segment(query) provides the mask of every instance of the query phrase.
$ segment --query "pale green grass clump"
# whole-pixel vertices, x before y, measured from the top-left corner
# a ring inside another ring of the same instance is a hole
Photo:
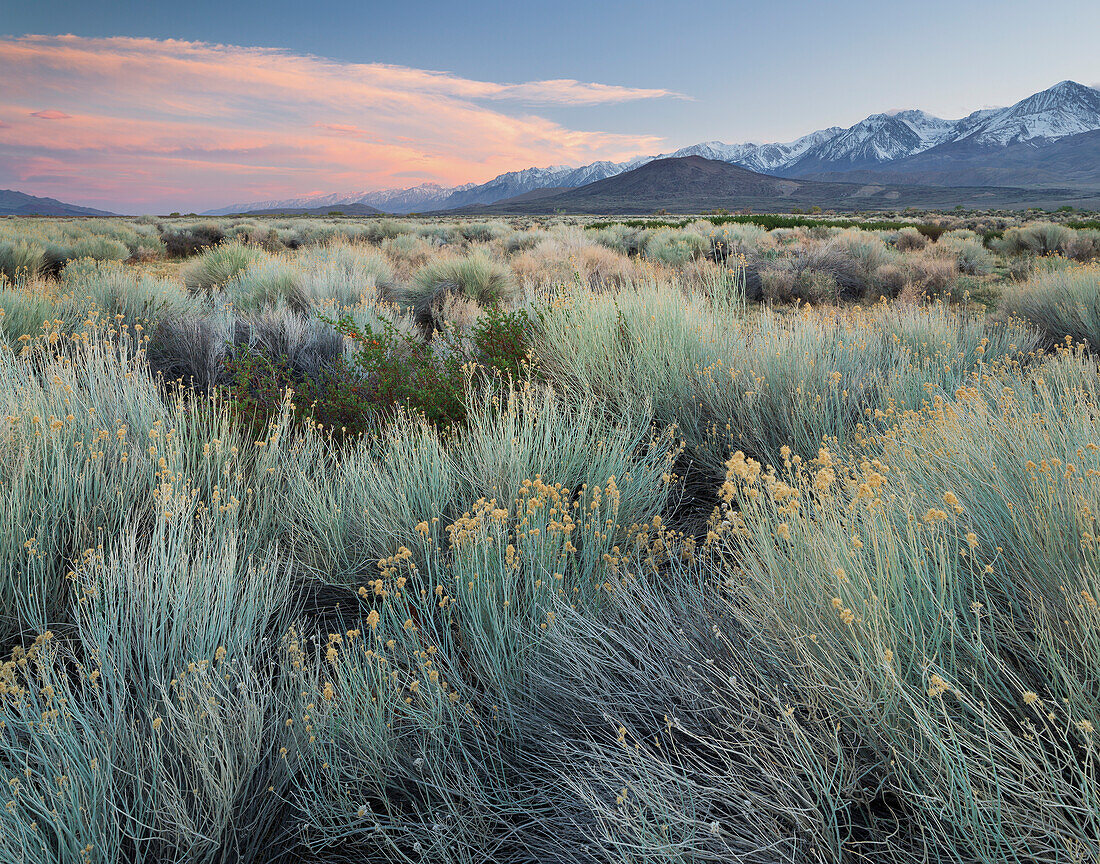
[[[493,393],[470,405],[469,423],[462,432],[445,437],[429,425],[412,418],[387,429],[380,438],[361,441],[348,452],[335,452],[318,439],[305,449],[295,471],[303,472],[288,505],[294,511],[294,536],[299,536],[304,561],[329,581],[356,585],[381,557],[401,545],[415,546],[419,536],[415,527],[425,522],[435,537],[475,501],[482,498],[515,515],[515,502],[533,477],[540,476],[575,491],[616,479],[624,499],[617,507],[619,519],[628,525],[646,521],[662,512],[672,492],[670,473],[679,448],[673,434],[653,429],[643,405],[611,422],[585,402],[572,409],[550,392],[526,389],[501,395]]]
[[[446,257],[432,260],[417,271],[411,282],[394,288],[393,301],[412,310],[413,317],[423,326],[437,326],[441,323],[438,313],[432,309],[448,295],[471,300],[483,306],[507,300],[514,296],[517,286],[508,266],[479,251],[460,257]]]
[[[824,437],[845,441],[869,424],[905,408],[918,408],[930,392],[951,392],[985,363],[1016,362],[1037,346],[1039,336],[1024,326],[988,324],[978,317],[941,306],[919,309],[881,304],[867,310],[787,315],[759,314],[745,318],[714,309],[701,298],[687,298],[656,285],[635,284],[614,295],[565,295],[543,318],[544,337],[536,348],[537,360],[555,382],[577,394],[591,394],[610,406],[649,404],[663,423],[676,423],[709,471],[719,471],[729,446],[773,459],[785,443],[810,456]]]
[[[57,275],[68,261],[85,258],[103,261],[147,260],[162,257],[166,249],[154,225],[117,220],[91,219],[87,220],[11,220],[0,223],[0,272],[13,279],[20,274],[32,278],[46,272]]]
[[[180,275],[188,289],[199,294],[208,294],[221,287],[250,266],[259,262],[266,257],[260,249],[237,242],[232,242],[219,245],[206,250],[187,263],[180,271]]]
[[[1067,245],[1071,243],[1074,236],[1074,229],[1059,224],[1048,222],[1034,222],[1021,227],[1013,227],[1006,230],[999,244],[1005,251],[1014,254],[1029,253],[1039,255],[1047,255],[1065,252]]]
[[[148,327],[163,320],[189,314],[197,308],[196,302],[178,281],[157,278],[135,268],[124,267],[115,262],[83,259],[69,263],[62,272],[61,290],[69,295],[69,305],[83,315],[94,314],[102,320]]]
[[[1086,342],[1092,347],[1100,346],[1100,267],[1094,265],[1078,266],[1041,267],[1026,281],[1009,285],[1002,294],[999,307],[1007,313],[1025,320],[1040,328],[1048,341]]]
[[[681,266],[704,255],[710,245],[702,235],[689,231],[682,231],[666,228],[661,228],[652,233],[648,238],[645,245],[645,253],[646,257],[662,264],[674,267]]]
[[[40,274],[46,266],[46,249],[41,243],[20,237],[0,239],[0,273],[10,281],[32,279]]]
[[[271,257],[262,257],[250,262],[222,286],[225,295],[234,308],[243,312],[256,312],[283,303],[300,313],[308,310],[310,302],[303,289],[302,271],[285,260]],[[233,267],[237,264],[226,262],[226,269]],[[211,287],[218,283],[210,282]]]
[[[179,282],[155,277],[146,272],[111,261],[79,259],[67,262],[59,281],[21,280],[15,284],[0,281],[0,336],[10,347],[47,332],[73,333],[93,329],[126,331],[139,340],[153,334],[162,322],[196,313],[199,306]]]

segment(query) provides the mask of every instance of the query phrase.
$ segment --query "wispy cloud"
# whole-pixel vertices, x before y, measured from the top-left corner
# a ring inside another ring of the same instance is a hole
[[[565,79],[517,83],[483,82],[448,73],[382,64],[352,64],[273,49],[119,37],[94,39],[67,35],[0,38],[0,182],[27,187],[38,193],[114,207],[179,209],[320,191],[375,188],[429,179],[445,183],[484,179],[520,167],[622,158],[660,149],[660,138],[571,129],[537,114],[537,106],[588,106],[660,98],[687,98],[663,89],[642,89]]]

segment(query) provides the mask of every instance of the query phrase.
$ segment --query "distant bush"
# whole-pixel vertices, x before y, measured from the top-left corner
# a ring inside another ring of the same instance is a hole
[[[790,256],[772,262],[761,271],[764,293],[767,298],[779,302],[796,299],[817,303],[862,297],[871,287],[872,281],[863,261],[853,255],[844,243],[813,243],[796,248]]]
[[[286,248],[297,248],[296,235],[294,231],[282,231],[277,227],[269,223],[263,222],[246,221],[235,223],[227,227],[225,235],[226,239],[235,240],[243,244],[256,246],[270,252],[276,252]]]
[[[895,247],[900,251],[918,251],[923,249],[928,245],[929,239],[914,227],[907,226],[899,229],[895,243]]]
[[[705,237],[690,231],[679,231],[668,228],[661,228],[651,234],[645,244],[645,257],[667,266],[680,267],[705,255],[710,250],[710,244]]]
[[[974,232],[963,229],[946,232],[938,239],[932,249],[933,254],[940,257],[953,258],[956,262],[960,272],[972,275],[980,275],[993,272],[993,255],[984,245],[981,238]]]
[[[509,254],[514,254],[532,249],[546,236],[545,232],[534,230],[513,231],[502,238],[502,244],[504,251]]]
[[[398,266],[412,271],[426,264],[429,259],[438,254],[438,247],[432,239],[415,234],[404,234],[381,241],[381,250]]]
[[[206,223],[186,223],[163,227],[161,239],[164,244],[167,255],[174,258],[185,258],[196,254],[205,248],[216,246],[224,240],[226,235],[221,223],[210,222]]]
[[[920,222],[850,218],[824,218],[809,216],[792,216],[772,214],[736,214],[710,216],[705,220],[716,226],[735,224],[755,224],[770,230],[781,228],[787,229],[800,227],[835,228],[857,228],[869,231],[894,231],[909,226],[914,227],[923,234],[933,240],[946,230],[943,226]],[[682,228],[689,224],[691,219],[668,220],[651,218],[643,219],[626,219],[597,220],[587,225],[588,230],[600,231],[614,225],[637,229],[655,229],[663,227]]]
[[[775,250],[778,239],[763,227],[752,223],[732,223],[721,226],[711,226],[704,223],[707,227],[704,231],[710,245],[708,257],[720,263],[725,263],[731,258],[755,258]]]
[[[883,266],[892,262],[895,256],[880,237],[868,231],[852,229],[847,229],[833,236],[827,243],[826,248],[831,252],[840,251],[853,259],[868,285],[873,282],[876,272]]]
[[[1008,228],[996,246],[1009,254],[1018,254],[1029,253],[1039,255],[1044,255],[1064,252],[1074,235],[1073,229],[1052,222],[1034,222],[1021,227]]]
[[[645,249],[650,233],[644,222],[630,225],[621,223],[596,223],[587,227],[592,233],[596,242],[614,251],[624,255],[632,256],[641,254]]]
[[[362,237],[369,242],[379,244],[386,240],[413,234],[417,227],[416,223],[384,217],[370,220],[362,229]]]
[[[523,283],[542,287],[569,285],[579,281],[593,288],[620,286],[635,274],[635,263],[625,255],[601,244],[590,242],[590,235],[574,229],[567,231],[558,231],[545,235],[533,249],[519,253],[512,257],[510,265],[517,278]]]
[[[760,272],[762,298],[773,303],[786,303],[801,301],[816,304],[837,302],[840,291],[836,277],[831,273],[809,268],[797,269],[773,264],[764,267]]]
[[[1065,254],[1070,257],[1082,262],[1087,262],[1100,257],[1100,229],[1078,228],[1065,249]]]
[[[502,221],[489,221],[485,222],[474,221],[470,222],[463,222],[460,229],[462,236],[469,242],[485,243],[511,234],[511,227]]]
[[[945,258],[937,257],[927,254],[906,255],[903,263],[907,272],[908,283],[918,295],[936,295],[948,289],[957,278],[959,273],[956,259],[952,257]]]

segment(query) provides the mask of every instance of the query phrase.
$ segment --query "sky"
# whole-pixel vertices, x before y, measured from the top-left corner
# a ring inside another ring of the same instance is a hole
[[[918,107],[947,119],[1014,102],[1067,78],[1095,86],[1100,80],[1100,2],[1071,2],[834,0],[830,2],[617,2],[376,2],[372,0],[190,0],[182,2],[0,0],[0,187],[124,213],[191,211],[296,195],[485,181],[505,171],[665,152],[701,141],[785,141],[826,126],[850,126],[872,113]]]

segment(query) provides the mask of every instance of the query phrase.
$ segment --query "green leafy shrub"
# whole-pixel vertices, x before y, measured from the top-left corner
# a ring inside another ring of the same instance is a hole
[[[527,361],[533,333],[534,322],[526,310],[520,309],[512,311],[491,305],[474,324],[470,339],[475,347],[475,359],[479,364],[497,374],[516,380],[524,376],[527,371]]]
[[[389,321],[357,322],[350,314],[330,323],[355,346],[351,352],[308,371],[291,363],[287,353],[262,344],[241,346],[226,361],[232,402],[257,430],[264,428],[280,412],[286,391],[293,391],[293,412],[298,421],[308,420],[339,437],[354,436],[373,428],[402,408],[424,417],[430,424],[444,428],[465,421],[468,387],[499,378],[515,380],[525,376],[532,322],[526,310],[508,311],[491,306],[473,326],[467,346],[460,335],[448,328],[440,329],[429,342],[400,330]]]
[[[339,438],[358,435],[367,431],[376,420],[378,406],[371,384],[340,358],[330,365],[322,367],[313,378],[297,374],[285,357],[262,350],[242,346],[224,361],[229,378],[229,399],[239,417],[257,434],[261,434],[278,415],[289,391],[294,419],[300,422],[307,421],[312,425]]]

